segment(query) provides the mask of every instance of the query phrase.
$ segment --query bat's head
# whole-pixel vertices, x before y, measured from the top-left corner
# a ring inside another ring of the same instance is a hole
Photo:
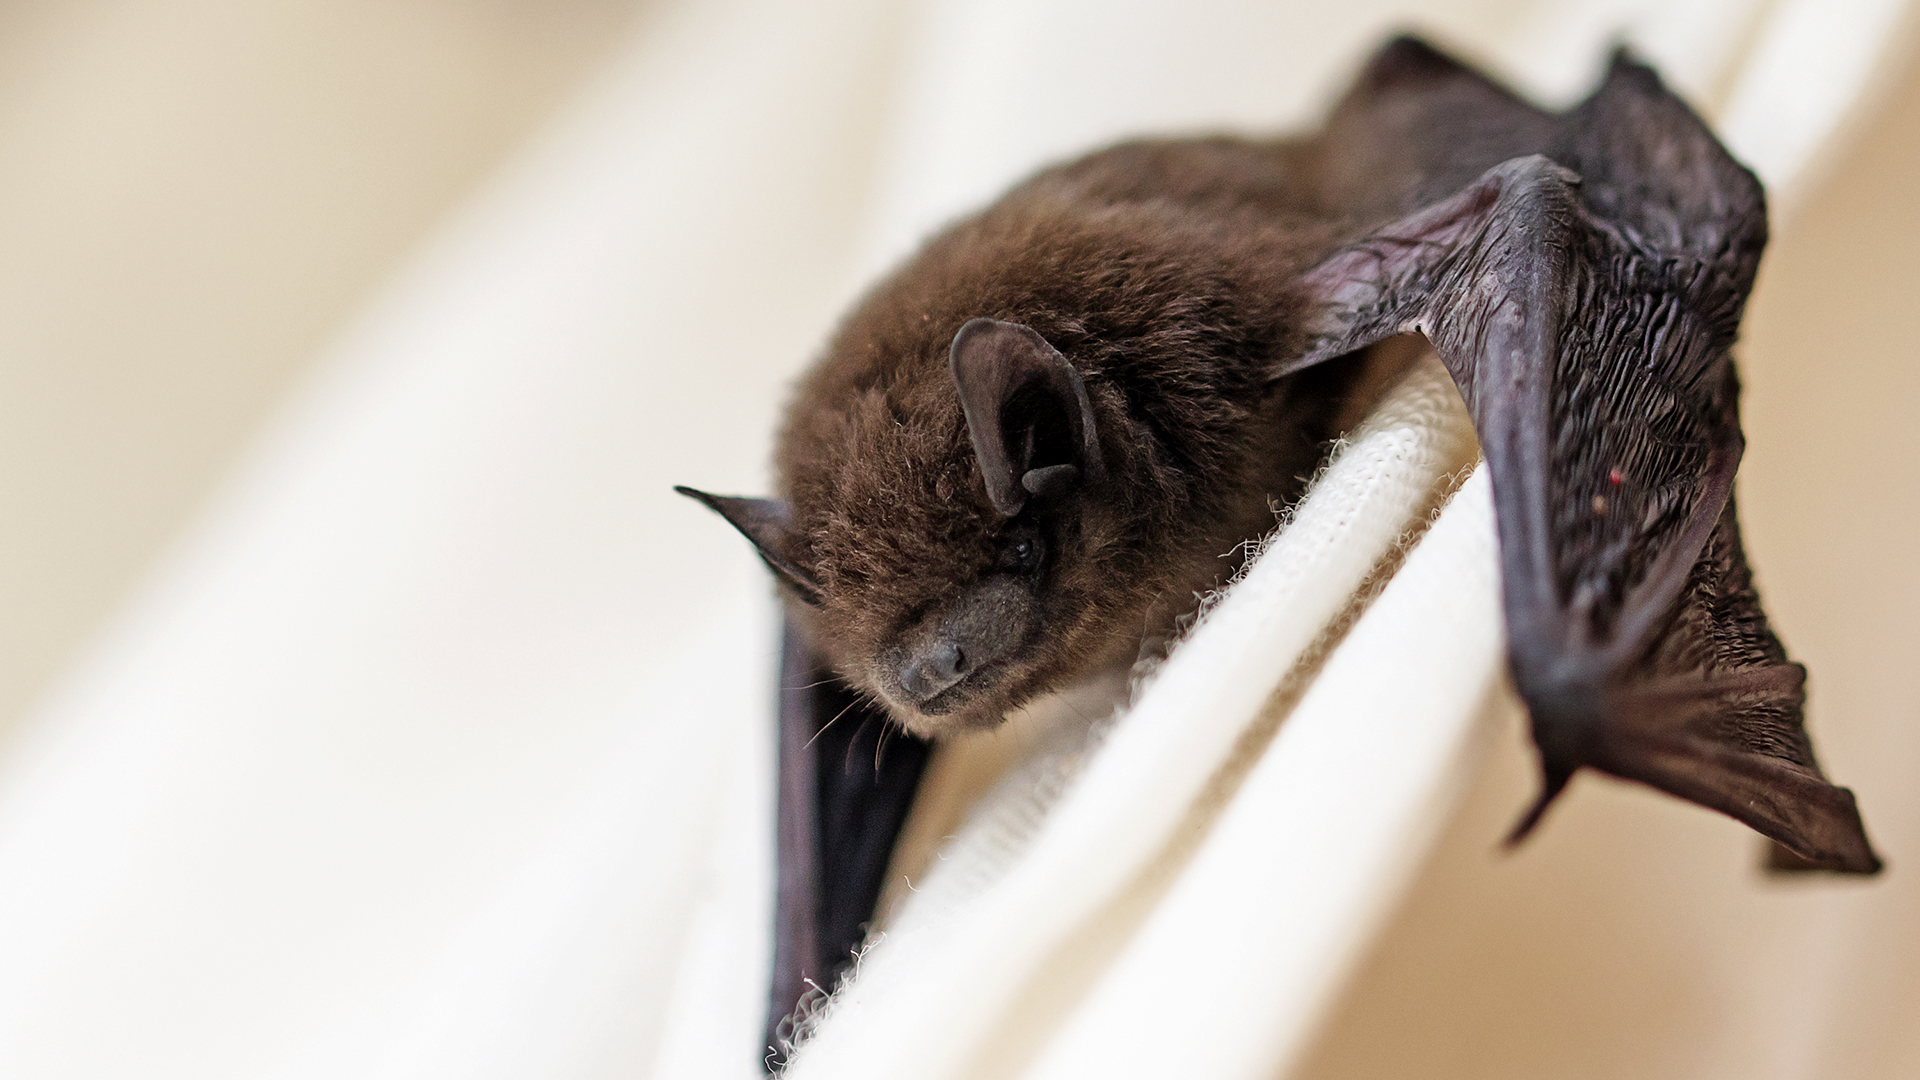
[[[848,394],[791,422],[786,438],[787,500],[725,498],[681,488],[724,516],[751,540],[781,583],[811,640],[851,682],[877,696],[907,728],[928,736],[990,726],[1019,704],[1104,660],[1132,659],[1141,626],[1128,638],[1106,631],[1119,587],[1101,556],[1120,555],[1122,524],[1108,511],[1113,495],[1095,407],[1081,374],[1035,330],[1020,324],[976,317],[951,337],[939,376]]]

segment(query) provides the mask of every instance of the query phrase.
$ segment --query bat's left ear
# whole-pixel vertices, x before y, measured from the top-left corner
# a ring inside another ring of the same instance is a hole
[[[772,499],[719,496],[685,486],[676,486],[674,491],[699,502],[718,513],[752,542],[759,555],[778,578],[789,586],[806,603],[818,607],[821,602],[821,591],[814,579],[787,556],[790,513],[786,503]]]
[[[1082,484],[1104,479],[1104,468],[1090,400],[1079,372],[1035,330],[1020,324],[978,318],[966,323],[952,339],[949,361],[989,499],[1001,514],[1010,518],[1022,509],[1029,497],[1052,498]]]

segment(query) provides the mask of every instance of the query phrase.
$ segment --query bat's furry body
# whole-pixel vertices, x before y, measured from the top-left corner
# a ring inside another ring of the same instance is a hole
[[[812,568],[830,603],[802,612],[810,637],[838,669],[886,697],[905,727],[925,735],[996,723],[1010,707],[1106,662],[1133,659],[1141,634],[1191,605],[1193,594],[1233,569],[1222,554],[1273,527],[1273,507],[1294,497],[1335,428],[1332,387],[1345,371],[1275,381],[1268,372],[1297,331],[1289,283],[1330,247],[1330,237],[1303,235],[1286,214],[1301,167],[1289,145],[1223,139],[1208,143],[1137,144],[1037,175],[987,211],[942,234],[855,309],[799,392],[779,446],[781,485],[794,514],[788,538],[795,561]],[[956,329],[978,316],[1029,326],[1067,357],[1085,380],[1107,478],[1102,486],[1077,490],[1033,518],[1050,555],[1023,640],[1005,675],[953,713],[927,714],[892,693],[870,668],[914,624],[994,567],[1006,521],[989,503],[948,361]]]
[[[787,585],[799,651],[790,650],[790,686],[830,668],[920,736],[990,725],[1020,701],[1132,656],[1140,640],[1233,567],[1222,555],[1267,529],[1342,424],[1354,363],[1323,364],[1400,333],[1424,332],[1461,386],[1494,478],[1513,675],[1531,711],[1546,784],[1523,833],[1578,767],[1634,778],[1741,818],[1819,867],[1859,872],[1878,869],[1848,792],[1825,783],[1800,722],[1802,674],[1768,629],[1741,552],[1730,487],[1741,449],[1730,348],[1767,232],[1761,189],[1649,70],[1622,58],[1595,96],[1569,113],[1546,113],[1418,42],[1402,38],[1378,54],[1317,135],[1293,139],[1210,138],[1128,143],[1040,173],[934,240],[855,307],[799,390],[778,450],[783,501],[704,499],[746,532]],[[783,761],[782,964],[773,1013],[785,1015],[802,974],[822,982],[840,967],[879,881],[844,882],[835,866],[879,874],[920,768],[917,748],[867,786],[897,793],[850,815],[846,781],[818,755]],[[817,691],[789,691],[784,739],[793,747],[821,737]]]

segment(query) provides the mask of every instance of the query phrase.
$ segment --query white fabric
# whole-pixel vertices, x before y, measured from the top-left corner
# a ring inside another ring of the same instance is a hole
[[[1185,1074],[1222,1079],[1270,1077],[1307,1033],[1327,1002],[1327,992],[1409,877],[1423,841],[1438,828],[1470,767],[1487,695],[1497,686],[1501,634],[1490,487],[1483,469],[1471,479],[1313,683],[1189,866],[1026,1076],[1038,1078]],[[1381,677],[1380,657],[1397,658],[1391,677]],[[1196,947],[1201,933],[1216,946]]]
[[[211,514],[33,724],[0,775],[0,1076],[751,1077],[766,967],[771,620],[756,566],[669,483],[758,489],[781,386],[864,277],[925,229],[1040,162],[1130,131],[1301,123],[1385,29],[1405,21],[1402,5],[1150,4],[692,0],[663,7],[616,67],[349,332]],[[1347,551],[1343,582],[1262,643],[1221,633],[1178,656],[998,881],[943,915],[971,951],[934,941],[901,996],[829,1019],[810,1055],[859,1075],[1067,1075],[1102,1053],[1101,1075],[1167,1075],[1200,1020],[1220,1076],[1257,1075],[1291,1058],[1436,821],[1499,651],[1488,598],[1486,504],[1470,485],[1351,636],[1176,875],[1144,892],[1078,976],[1054,963],[1166,836],[1286,665],[1246,682],[1228,649],[1283,659],[1311,640],[1373,560]],[[1621,27],[1698,100],[1725,100],[1729,140],[1789,192],[1865,80],[1905,4],[1706,3],[1488,2],[1425,6],[1419,20],[1539,93],[1565,100],[1591,80],[1605,42]],[[1420,742],[1372,743],[1418,715],[1370,695],[1369,673],[1439,665]],[[1382,787],[1373,815],[1332,832],[1292,778]],[[1194,998],[1192,1016],[1150,1008],[1157,981],[1175,970],[1224,996],[1247,978],[1246,1015]],[[1172,684],[1216,663],[1234,711],[1179,717]],[[1446,596],[1472,610],[1446,657],[1405,658],[1406,641],[1430,640]],[[1043,1023],[1021,1028],[996,1011],[1054,972]],[[1158,746],[1152,801],[1108,787]],[[1265,924],[1230,891],[1248,882],[1295,906]],[[1189,918],[1236,928],[1181,945]],[[1248,580],[1285,574],[1284,539]],[[1401,525],[1366,525],[1377,548]]]

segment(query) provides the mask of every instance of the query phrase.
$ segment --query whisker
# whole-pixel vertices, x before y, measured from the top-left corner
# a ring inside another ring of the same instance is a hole
[[[811,748],[816,741],[835,723],[861,702],[856,698],[816,731],[815,735],[804,744],[805,748]]]
[[[851,774],[851,761],[852,751],[869,724],[876,718],[874,713],[868,712],[859,727],[848,741],[843,763],[843,774]]]

